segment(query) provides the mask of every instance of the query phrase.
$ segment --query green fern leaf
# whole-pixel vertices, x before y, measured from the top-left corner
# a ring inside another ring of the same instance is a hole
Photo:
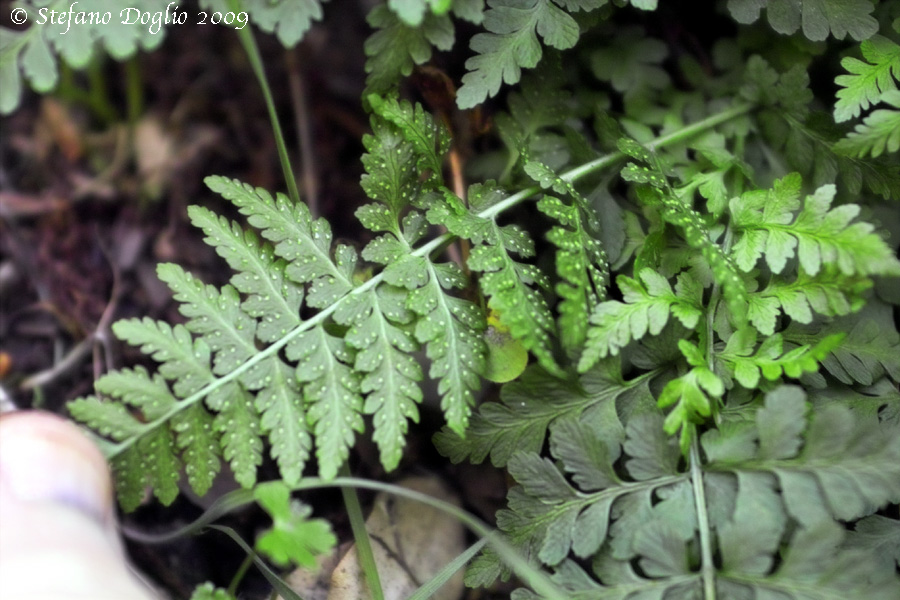
[[[879,515],[873,515],[858,521],[853,531],[846,538],[843,547],[853,549],[869,549],[873,550],[884,570],[888,571],[893,567],[900,564],[900,521]]]
[[[746,320],[747,289],[732,258],[717,244],[713,242],[711,231],[700,214],[691,207],[692,201],[689,195],[683,196],[669,185],[667,176],[657,156],[633,140],[622,138],[618,143],[620,151],[645,164],[641,166],[631,162],[620,171],[623,179],[639,184],[636,194],[642,203],[659,209],[664,220],[680,229],[684,239],[690,247],[699,250],[709,267],[714,280],[720,287],[732,317],[739,324]]]
[[[544,368],[553,373],[562,374],[553,354],[551,336],[555,329],[549,308],[539,289],[548,287],[549,281],[534,265],[516,262],[512,257],[511,252],[527,258],[534,254],[533,243],[524,231],[511,225],[501,227],[493,223],[493,242],[475,246],[471,252],[468,263],[471,269],[482,273],[480,283],[483,293],[489,297],[488,305],[513,338],[519,340],[525,348],[532,352]]]
[[[560,564],[571,552],[582,559],[594,555],[608,538],[622,532],[630,526],[616,518],[624,504],[642,505],[645,501],[650,511],[650,497],[659,492],[664,497],[679,496],[682,490],[689,490],[685,477],[674,469],[674,464],[668,460],[657,466],[666,472],[665,476],[633,481],[623,480],[613,466],[621,451],[621,441],[602,440],[595,435],[597,430],[571,415],[556,421],[551,427],[551,451],[557,463],[529,451],[518,452],[509,460],[508,469],[519,485],[511,489],[508,496],[509,509],[501,510],[497,516],[498,528],[509,536],[509,541],[528,558],[550,566]],[[506,578],[509,572],[497,562],[495,555],[488,552],[476,559],[467,575],[467,585],[486,584],[498,577]],[[635,419],[629,427],[628,440],[642,436],[641,446],[634,446],[645,466],[655,458],[640,454],[640,449],[652,449],[647,433],[658,439],[661,435],[657,416],[646,415]],[[693,534],[694,524],[688,519],[679,537]],[[567,481],[564,472],[571,476],[577,487]]]
[[[506,195],[492,182],[482,185],[472,185],[469,190],[470,210],[460,209],[448,202],[446,197],[433,197],[427,215],[428,221],[445,225],[449,231],[475,243],[467,262],[470,269],[483,273],[479,282],[483,293],[489,297],[488,305],[510,335],[532,353],[547,370],[558,374],[562,373],[554,358],[551,335],[555,332],[553,318],[546,301],[539,290],[548,287],[549,281],[534,265],[517,262],[512,254],[527,258],[534,255],[534,243],[521,228],[514,225],[499,226],[493,219],[478,215],[502,200]]]
[[[427,283],[410,294],[407,306],[419,316],[415,329],[415,335],[419,342],[426,344],[427,355],[432,362],[429,375],[439,380],[438,390],[442,397],[441,405],[449,427],[462,436],[467,430],[471,408],[475,403],[474,392],[480,389],[480,375],[484,372],[486,356],[485,342],[479,333],[485,329],[485,318],[479,307],[468,301],[448,294],[451,289],[465,287],[465,278],[460,268],[453,263],[437,264],[427,261],[424,270],[427,277]]]
[[[464,287],[465,279],[456,264],[433,264],[429,258],[412,255],[412,245],[424,235],[427,223],[421,213],[413,210],[401,218],[402,212],[412,204],[420,204],[425,186],[442,188],[440,169],[449,141],[446,131],[419,107],[374,97],[370,98],[377,113],[372,121],[374,134],[363,139],[368,153],[362,159],[367,172],[361,183],[376,203],[365,206],[357,212],[364,224],[372,230],[390,232],[373,240],[363,251],[363,257],[386,266],[383,275],[389,286],[380,285],[373,306],[385,316],[376,317],[379,324],[363,329],[374,333],[379,351],[374,355],[385,357],[381,368],[369,355],[367,368],[360,365],[364,352],[357,357],[357,367],[364,372],[378,371],[366,377],[373,390],[376,382],[388,382],[393,385],[367,399],[367,413],[377,409],[375,437],[388,464],[396,464],[407,418],[417,419],[416,403],[423,397],[415,384],[421,377],[420,367],[407,353],[418,347],[405,330],[394,325],[409,325],[418,314],[414,329],[416,340],[425,344],[428,356],[433,361],[430,374],[438,380],[444,413],[450,428],[464,433],[485,364],[485,348],[479,332],[484,329],[484,317],[473,303],[449,295],[450,291]],[[420,180],[420,172],[429,175],[428,181]]]
[[[791,214],[798,208],[801,179],[798,174],[792,174],[776,182],[771,191],[752,191],[730,201],[730,210],[737,237],[733,250],[736,264],[745,272],[753,269],[759,257],[764,254],[772,273],[782,273],[789,259],[797,255],[803,272],[810,276],[816,276],[823,264],[835,264],[844,275],[900,275],[900,263],[892,250],[875,231],[872,225],[862,222],[850,223],[860,212],[859,205],[851,204],[830,208],[836,191],[834,186],[823,186],[805,199],[802,210],[795,217]]]
[[[263,237],[275,243],[274,253],[289,262],[285,269],[287,277],[298,283],[310,283],[307,295],[307,303],[316,308],[328,307],[347,294],[354,286],[352,277],[356,262],[355,250],[343,245],[338,245],[334,252],[335,260],[330,257],[332,236],[329,224],[323,219],[313,219],[305,205],[292,203],[285,195],[279,194],[274,198],[265,190],[222,177],[209,177],[204,180],[212,190],[229,200],[248,218],[248,222],[262,231]]]
[[[417,170],[431,183],[437,187],[442,181],[442,171],[444,154],[448,151],[450,144],[449,132],[443,124],[437,121],[419,104],[413,105],[407,101],[399,101],[394,98],[383,99],[373,93],[368,100],[375,114],[396,126],[405,140],[411,144],[416,160]]]
[[[699,360],[689,360],[693,367],[687,373],[668,382],[659,395],[658,404],[660,408],[672,407],[665,420],[664,429],[670,435],[680,432],[680,445],[682,453],[687,455],[690,443],[694,434],[695,425],[702,422],[713,413],[715,404],[722,396],[725,390],[723,381]],[[678,345],[683,354],[700,355],[699,349],[687,340],[680,340]]]
[[[556,261],[557,272],[561,280],[554,288],[561,299],[557,308],[560,314],[558,322],[561,339],[564,349],[579,350],[587,337],[583,325],[598,304],[606,295],[605,288],[608,282],[609,263],[602,245],[590,231],[598,228],[596,216],[585,200],[570,183],[564,181],[547,166],[535,161],[529,161],[525,167],[526,172],[546,189],[551,187],[559,193],[567,193],[574,201],[573,205],[568,205],[556,198],[545,196],[538,202],[538,210],[562,224],[552,228],[547,235],[549,240],[557,246]]]
[[[129,414],[124,404],[114,404],[102,402],[95,398],[86,398],[70,403],[69,410],[73,416],[106,435],[119,440],[134,436],[141,436],[139,443],[131,448],[127,454],[119,457],[119,464],[126,468],[136,470],[129,476],[116,481],[117,491],[120,501],[127,510],[133,510],[142,502],[145,486],[151,486],[157,498],[164,504],[170,504],[178,494],[178,482],[181,464],[177,457],[175,441],[168,427],[160,427],[149,431]],[[151,377],[142,367],[132,370],[123,370],[105,375],[96,382],[96,391],[120,400],[131,407],[142,409],[150,419],[161,418],[175,406],[176,401],[161,376]]]
[[[200,336],[213,352],[213,372],[218,375],[227,374],[256,353],[255,338],[255,322],[241,310],[239,293],[231,286],[224,286],[220,292],[213,286],[204,284],[185,271],[180,266],[171,263],[159,265],[157,271],[159,277],[172,289],[175,299],[182,303],[178,310],[189,319],[185,326],[190,331]]]
[[[610,83],[615,90],[622,93],[626,99],[642,94],[649,90],[658,90],[670,86],[670,77],[660,65],[668,56],[667,46],[660,40],[648,37],[641,29],[631,28],[622,32],[617,37],[615,45],[595,51],[590,58],[591,70],[599,80]]]
[[[864,158],[870,154],[874,159],[880,156],[885,152],[894,153],[900,150],[900,110],[880,109],[874,111],[865,118],[862,124],[857,125],[854,131],[835,144],[834,152],[857,158]],[[900,109],[900,91],[892,90],[882,94],[882,101],[894,107]]]
[[[845,334],[843,338],[822,362],[822,366],[833,376],[845,384],[859,383],[863,385],[871,385],[886,375],[895,381],[900,381],[900,334],[897,333],[889,307],[871,300],[859,313],[836,319],[824,326],[814,324],[807,326],[792,324],[783,334],[786,341],[801,346],[814,343],[818,340],[841,333]]]
[[[807,0],[802,4],[786,3],[775,0],[728,0],[727,6],[734,19],[741,23],[749,24],[759,19],[762,8],[766,8],[768,22],[775,31],[784,34],[791,34],[802,28],[802,32],[808,39],[816,41],[826,39],[830,34],[837,39],[843,39],[848,33],[854,40],[865,40],[878,31],[878,22],[872,15],[874,5],[868,0]]]
[[[610,355],[615,356],[631,341],[640,339],[647,334],[658,335],[668,322],[671,313],[686,327],[693,330],[702,315],[701,301],[702,289],[687,271],[679,275],[675,293],[667,279],[649,268],[641,269],[638,280],[621,275],[617,278],[617,284],[622,292],[624,302],[613,300],[600,303],[591,316],[586,345],[578,366],[579,370],[583,372],[591,368],[598,360]]]
[[[617,413],[617,405],[628,406],[630,410],[639,411],[654,407],[654,401],[648,387],[650,376],[644,375],[628,381],[622,378],[617,362],[609,361],[579,377],[579,382],[562,385],[559,379],[536,367],[529,368],[519,379],[503,387],[501,391],[501,403],[486,403],[481,406],[464,438],[454,432],[442,431],[434,437],[438,450],[455,463],[466,460],[481,464],[489,455],[492,465],[503,468],[517,451],[538,452],[544,445],[548,429],[556,420],[571,417],[595,424],[612,446],[624,440],[624,430]]]
[[[757,339],[756,330],[748,327],[737,331],[729,339],[723,351],[715,357],[724,364],[724,372],[720,374],[726,378],[727,386],[731,386],[729,381],[732,375],[743,386],[748,389],[757,389],[761,376],[770,381],[778,381],[783,375],[798,379],[802,374],[818,372],[819,365],[826,361],[832,352],[839,347],[844,336],[839,333],[816,340],[815,346],[801,345],[783,353],[783,339],[781,334],[775,334],[764,339],[753,354]]]
[[[510,179],[522,156],[527,156],[554,169],[562,169],[570,163],[572,156],[570,146],[564,134],[567,120],[573,116],[574,105],[571,93],[565,90],[565,77],[559,57],[555,52],[546,57],[534,70],[527,73],[515,90],[510,92],[507,99],[508,112],[497,114],[495,118],[498,135],[506,147],[507,157],[505,166],[498,179],[505,182]]]
[[[790,318],[802,324],[812,323],[814,312],[829,317],[847,315],[860,309],[864,303],[862,294],[872,286],[872,281],[864,277],[844,277],[829,266],[826,270],[812,278],[801,273],[792,283],[781,278],[773,278],[764,289],[748,294],[748,319],[757,330],[764,335],[773,335],[777,320],[782,311]]]
[[[798,388],[784,386],[766,395],[765,407],[757,411],[755,419],[760,444],[745,446],[745,454],[718,458],[706,439],[720,437],[705,434],[702,443],[711,456],[710,470],[739,470],[747,467],[774,475],[780,484],[787,513],[802,524],[809,525],[826,518],[850,520],[866,516],[879,507],[900,500],[900,439],[881,428],[878,423],[857,420],[847,407],[835,403],[817,409],[814,420],[808,419],[804,393]],[[808,428],[803,432],[803,421],[809,421]]]
[[[348,351],[343,339],[331,335],[320,325],[293,338],[284,349],[289,360],[297,361],[296,377],[303,386],[304,397],[308,405],[308,419],[315,435],[320,474],[325,479],[333,478],[346,459],[355,439],[355,433],[365,430],[361,414],[363,402],[360,392],[359,376],[351,369],[353,358]]]
[[[838,90],[834,113],[835,121],[840,122],[859,116],[861,112],[883,100],[886,93],[897,90],[897,80],[900,80],[900,46],[884,36],[876,35],[861,42],[860,48],[866,63],[850,56],[845,58],[840,63],[850,74],[837,76],[834,82],[843,88]]]
[[[322,4],[323,0],[303,0],[299,1],[285,0],[244,0],[241,7],[249,13],[249,21],[267,33],[274,33],[285,48],[292,48],[304,37],[314,21],[319,21],[323,18]],[[224,5],[218,10],[227,11],[229,7]]]
[[[303,296],[303,288],[284,277],[285,261],[275,259],[270,245],[260,245],[253,231],[244,231],[235,223],[229,224],[227,220],[202,207],[193,206],[188,208],[188,214],[193,224],[206,234],[205,242],[214,248],[236,273],[231,277],[231,284],[240,292],[248,296],[241,304],[241,308],[250,316],[259,320],[257,335],[262,342],[272,342],[282,337],[289,331],[300,324],[299,311]]]
[[[196,392],[214,378],[210,368],[211,353],[208,345],[200,339],[194,339],[183,325],[170,326],[167,322],[153,320],[146,317],[142,319],[128,319],[115,322],[112,327],[113,331],[118,338],[136,347],[159,363],[159,373],[172,383],[175,394],[183,399]]]
[[[277,461],[282,479],[291,486],[298,483],[311,452],[312,440],[307,427],[307,419],[302,394],[293,369],[279,360],[269,372],[269,380],[266,386],[257,393],[255,406],[260,416],[259,424],[262,431],[266,433],[271,445],[271,456]]]
[[[463,84],[457,95],[457,104],[461,109],[470,108],[497,94],[502,83],[515,84],[520,80],[522,68],[532,68],[537,65],[542,55],[538,34],[548,46],[562,50],[573,47],[579,38],[579,29],[575,20],[550,0],[491,0],[484,16],[484,26],[488,33],[475,34],[471,42],[471,48],[477,54],[466,62],[467,73],[463,78]],[[598,8],[604,1],[590,2],[591,8]]]
[[[452,20],[446,15],[425,14],[423,22],[415,28],[405,23],[385,5],[376,5],[367,16],[368,25],[377,30],[365,41],[364,50],[367,57],[365,68],[367,74],[366,85],[366,92],[384,93],[392,89],[402,78],[411,75],[415,66],[427,63],[432,57],[432,47],[442,51],[449,51],[456,40]]]
[[[400,461],[408,427],[407,420],[418,422],[417,404],[422,402],[422,392],[418,384],[422,377],[421,368],[410,353],[417,349],[417,345],[410,334],[402,327],[412,321],[412,313],[405,307],[406,291],[387,285],[378,286],[376,293],[344,302],[335,314],[335,321],[350,327],[345,338],[349,345],[358,350],[353,367],[357,372],[365,374],[360,383],[360,391],[367,395],[363,409],[365,413],[373,415],[374,429],[373,439],[380,449],[382,463],[387,470],[393,470]]]
[[[891,161],[883,158],[862,160],[834,152],[833,146],[845,133],[834,126],[834,119],[824,112],[809,112],[813,96],[809,88],[809,77],[805,69],[797,66],[780,75],[757,55],[748,60],[744,76],[746,82],[740,93],[749,101],[763,104],[756,120],[766,142],[773,150],[781,150],[789,168],[799,172],[816,186],[835,184],[835,177],[840,176],[840,185],[854,195],[859,193],[863,185],[886,199],[900,195],[900,174]]]

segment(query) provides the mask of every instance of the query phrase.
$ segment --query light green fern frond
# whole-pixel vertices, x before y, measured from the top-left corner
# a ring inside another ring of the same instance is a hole
[[[900,110],[882,108],[873,111],[844,138],[838,141],[834,147],[834,152],[857,158],[864,158],[870,154],[874,159],[880,156],[885,152],[896,153],[900,148]],[[892,90],[881,95],[883,102],[895,108],[900,109],[900,91]]]
[[[839,123],[858,116],[872,105],[879,103],[883,98],[884,94],[897,89],[897,82],[900,78],[900,46],[884,36],[876,35],[861,42],[860,48],[866,63],[852,57],[846,57],[840,63],[850,74],[837,76],[834,82],[843,88],[838,90],[834,113],[834,118]]]
[[[694,329],[703,313],[701,302],[702,289],[687,271],[679,275],[676,286],[677,295],[666,278],[648,267],[639,272],[639,280],[622,275],[617,278],[617,284],[623,295],[623,301],[612,300],[600,303],[592,313],[587,334],[587,344],[577,367],[583,372],[592,367],[598,360],[610,355],[615,356],[631,341],[638,340],[647,334],[656,335],[660,333],[672,315],[676,316],[686,328]]]
[[[737,264],[744,272],[752,269],[763,254],[771,271],[777,274],[783,272],[788,260],[796,255],[803,273],[816,277],[823,264],[835,264],[843,275],[900,275],[900,263],[892,250],[874,230],[873,226],[864,222],[851,223],[860,212],[859,205],[849,204],[830,208],[836,192],[834,185],[820,187],[815,193],[806,197],[801,210],[795,215],[800,206],[799,198],[802,181],[798,174],[793,174],[775,182],[772,190],[748,192],[730,201],[730,211],[736,238],[732,251]]]

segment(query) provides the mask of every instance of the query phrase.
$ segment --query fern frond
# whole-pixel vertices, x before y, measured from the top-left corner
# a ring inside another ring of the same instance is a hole
[[[876,159],[885,152],[894,153],[900,150],[900,110],[879,109],[874,111],[865,118],[862,123],[857,125],[854,130],[834,145],[834,152],[857,158],[864,158],[869,155]],[[895,108],[900,109],[900,91],[892,90],[883,94],[882,99],[885,103]]]
[[[115,440],[125,439],[132,436],[142,436],[139,444],[131,448],[128,453],[118,458],[118,466],[133,470],[129,477],[117,479],[116,484],[119,500],[128,511],[140,505],[146,486],[151,486],[157,498],[167,505],[177,497],[181,463],[177,457],[175,439],[168,427],[161,427],[147,433],[143,425],[129,413],[126,405],[143,410],[150,418],[159,418],[171,410],[177,401],[160,375],[152,377],[142,367],[132,370],[123,370],[106,375],[96,382],[97,391],[120,400],[121,404],[105,403],[93,397],[77,400],[69,405],[70,413],[76,418]]]
[[[188,330],[197,335],[213,352],[213,374],[220,375],[228,373],[256,353],[255,338],[256,322],[241,310],[239,293],[228,284],[219,290],[198,280],[178,265],[170,263],[158,265],[157,276],[172,289],[175,299],[182,303],[178,310],[189,319],[185,326]]]
[[[284,194],[279,194],[274,198],[265,190],[225,178],[215,176],[206,178],[206,183],[212,190],[233,203],[248,219],[249,224],[261,230],[263,237],[274,243],[274,253],[289,262],[285,269],[287,277],[298,283],[310,283],[306,300],[310,306],[321,308],[331,305],[344,296],[354,287],[352,276],[356,261],[356,252],[351,248],[340,243],[334,250],[334,261],[331,257],[332,234],[329,224],[323,219],[313,219],[305,204],[293,204]]]
[[[897,82],[900,78],[900,46],[882,35],[874,35],[860,44],[860,50],[866,62],[852,57],[845,57],[840,63],[850,74],[836,76],[835,83],[843,88],[838,91],[834,111],[835,121],[840,122],[859,116],[860,112],[881,101],[886,93],[897,89]]]
[[[297,362],[296,377],[303,386],[304,397],[309,407],[307,416],[315,434],[320,473],[325,478],[333,478],[347,457],[355,439],[355,432],[362,432],[364,427],[361,414],[363,402],[360,390],[359,376],[352,370],[353,358],[343,339],[329,334],[321,324],[290,340],[285,349],[285,353],[289,360]]]
[[[430,222],[444,224],[451,233],[474,243],[468,261],[469,268],[482,273],[479,281],[482,292],[489,297],[488,305],[513,338],[520,341],[548,371],[558,374],[563,373],[554,358],[552,334],[556,333],[552,315],[540,290],[550,286],[546,277],[535,265],[518,262],[512,255],[528,258],[534,255],[534,243],[525,231],[514,225],[499,226],[494,219],[478,215],[504,199],[506,195],[493,183],[470,185],[469,196],[470,209],[455,204],[452,197],[434,197],[426,216]]]
[[[843,275],[900,275],[900,263],[892,250],[874,230],[873,226],[864,222],[851,223],[861,210],[857,204],[848,204],[830,209],[836,191],[833,185],[820,187],[814,194],[807,196],[800,211],[793,215],[800,207],[799,197],[802,181],[799,174],[793,174],[775,182],[772,190],[747,192],[730,202],[731,221],[736,233],[736,240],[732,249],[735,261],[742,270],[749,271],[754,268],[760,256],[764,255],[770,269],[777,274],[783,271],[789,259],[797,255],[803,272],[810,276],[816,276],[824,263],[836,265]]]
[[[619,140],[620,151],[644,164],[644,167],[631,162],[623,168],[621,174],[624,180],[640,184],[636,193],[642,203],[658,208],[663,219],[681,230],[683,238],[691,248],[699,251],[709,266],[714,281],[719,285],[732,317],[740,324],[746,320],[747,289],[732,258],[714,241],[709,227],[698,212],[691,207],[692,202],[690,196],[683,197],[669,185],[667,176],[661,166],[658,158],[650,151],[633,140],[625,138]]]
[[[783,339],[781,334],[775,334],[764,339],[756,349],[757,335],[753,327],[745,327],[731,335],[722,352],[716,354],[716,359],[723,363],[723,370],[720,374],[730,380],[732,375],[741,385],[748,389],[757,389],[761,376],[770,381],[778,381],[783,375],[797,379],[803,374],[817,372],[819,367],[841,343],[844,335],[838,334],[817,338],[814,345],[802,345],[791,349],[783,354]]]
[[[592,313],[587,334],[587,342],[577,368],[583,372],[591,368],[598,360],[610,355],[615,356],[631,341],[638,340],[647,334],[658,335],[668,322],[671,313],[688,329],[695,328],[703,312],[701,302],[702,288],[689,272],[683,272],[678,277],[675,292],[666,278],[649,268],[643,268],[639,274],[639,280],[622,275],[617,278],[617,284],[623,295],[623,302],[612,300],[600,303]]]
[[[448,15],[436,15],[430,12],[425,14],[422,23],[417,26],[411,26],[403,21],[383,3],[373,7],[365,19],[375,31],[365,40],[364,49],[367,59],[365,65],[366,77],[366,91],[380,94],[390,91],[402,78],[411,75],[415,66],[427,63],[432,58],[432,47],[442,51],[449,51],[455,43],[455,35],[453,23]]]
[[[447,130],[428,114],[408,103],[370,97],[378,118],[373,119],[373,135],[364,139],[368,153],[362,158],[367,172],[361,184],[379,204],[366,205],[357,212],[370,229],[389,232],[372,241],[363,251],[364,258],[385,265],[384,280],[394,288],[382,285],[379,303],[392,302],[389,320],[406,325],[415,319],[414,334],[418,342],[425,344],[428,357],[432,360],[430,376],[438,380],[442,408],[449,426],[461,434],[465,431],[485,364],[485,347],[479,333],[485,328],[483,315],[475,304],[450,294],[466,286],[466,281],[458,265],[434,263],[428,256],[414,256],[412,247],[425,233],[427,222],[418,210],[402,214],[411,204],[422,204],[421,195],[431,189],[443,189],[441,168],[444,154],[450,145]],[[421,379],[418,364],[401,353],[394,353],[399,364],[391,381],[402,382],[394,396],[419,402],[422,394],[410,388],[410,378]],[[407,352],[416,346],[403,329],[395,328],[389,344]],[[395,445],[399,428],[378,433],[379,420],[376,416],[376,439]],[[395,424],[402,413],[411,418],[416,414],[411,404],[401,408],[393,407]],[[419,180],[423,173],[428,179]]]
[[[809,418],[805,395],[799,388],[784,386],[767,394],[764,407],[757,411],[755,417],[758,444],[735,446],[727,444],[727,436],[739,433],[737,429],[704,435],[703,446],[710,458],[709,468],[714,471],[735,471],[748,470],[768,473],[777,479],[783,491],[785,508],[788,514],[807,527],[825,519],[853,520],[868,515],[886,504],[900,500],[900,440],[874,422],[857,420],[848,407],[833,403],[817,409],[814,419]]]
[[[374,94],[367,97],[376,115],[397,127],[405,140],[410,143],[416,160],[415,167],[431,183],[443,181],[442,173],[444,156],[449,149],[450,139],[448,130],[441,122],[437,121],[419,104],[413,105],[407,101],[399,101],[393,97],[384,99]]]
[[[660,432],[658,416],[645,415],[634,419],[628,429],[626,445],[634,451],[633,456],[645,473],[654,472],[652,477],[623,479],[612,466],[622,452],[622,442],[597,438],[594,428],[572,416],[561,418],[552,425],[550,437],[551,452],[558,462],[543,458],[533,451],[518,452],[509,460],[508,469],[519,485],[511,489],[508,495],[509,508],[500,511],[497,516],[498,527],[526,557],[549,566],[560,564],[570,553],[583,558],[595,555],[604,543],[611,540],[621,543],[629,536],[633,518],[637,523],[674,504],[671,498],[691,499],[686,475],[678,472],[676,462],[664,457],[672,455],[670,443]],[[468,585],[487,585],[498,577],[508,578],[508,572],[497,560],[497,556],[487,551],[472,564],[466,579]],[[692,536],[695,523],[689,518],[679,521],[682,525],[681,537]],[[669,499],[651,509],[651,498],[656,494]],[[576,485],[569,484],[564,473],[568,474]],[[634,510],[623,511],[625,505]]]
[[[714,413],[715,405],[725,392],[724,381],[709,368],[707,358],[695,344],[688,340],[683,339],[678,341],[678,347],[690,366],[687,373],[669,381],[660,393],[657,403],[660,408],[672,407],[663,424],[665,432],[671,435],[680,432],[680,446],[683,454],[687,455],[694,433],[695,426]]]
[[[538,34],[548,46],[561,50],[573,47],[579,38],[579,28],[575,19],[551,0],[491,0],[484,16],[484,26],[487,32],[476,34],[471,40],[471,49],[477,53],[466,62],[467,73],[463,77],[456,101],[461,109],[470,108],[497,94],[502,83],[515,84],[520,80],[522,68],[534,68],[543,56]],[[583,2],[566,3],[565,8],[572,11],[596,9],[604,3],[600,0],[587,0]]]
[[[700,519],[688,474],[680,471],[672,439],[664,435],[662,418],[656,414],[637,413],[628,420],[624,444],[597,436],[599,429],[570,415],[551,426],[550,460],[528,450],[512,457],[509,471],[520,484],[509,491],[507,509],[498,514],[498,525],[527,557],[557,572],[554,578],[574,599],[630,597],[637,592],[649,596],[663,592],[685,597],[702,594],[702,575],[693,566],[698,536],[712,536],[716,566],[710,574],[717,590],[731,598],[771,595],[837,599],[861,594],[887,600],[900,592],[893,561],[876,558],[877,541],[848,547],[841,521],[869,514],[900,497],[900,439],[880,429],[878,423],[857,421],[847,407],[832,405],[810,418],[804,395],[798,388],[782,387],[772,391],[749,419],[730,423],[702,435],[701,442],[708,460],[699,466],[704,481],[709,522]],[[494,555],[487,552],[475,561],[466,577],[469,584],[486,584],[507,574]],[[518,589],[512,596],[518,599],[537,598],[530,592]],[[591,572],[575,566],[590,557]]]
[[[777,320],[782,311],[792,319],[802,324],[812,323],[814,313],[830,317],[847,315],[860,309],[864,303],[862,296],[863,292],[872,287],[872,281],[865,277],[845,277],[830,266],[814,278],[801,274],[792,282],[779,277],[773,278],[763,290],[752,292],[748,295],[748,319],[757,330],[764,335],[773,335]]]
[[[842,333],[846,334],[822,362],[824,369],[844,384],[872,385],[886,375],[896,382],[900,381],[900,338],[894,326],[890,307],[870,299],[866,306],[858,313],[835,319],[831,323],[805,326],[793,324],[783,332],[785,341],[801,346],[814,343],[818,340]]]
[[[289,331],[300,324],[299,310],[303,300],[303,287],[287,279],[284,273],[286,262],[275,258],[272,248],[267,244],[260,244],[253,231],[245,231],[236,223],[231,223],[204,207],[192,206],[187,210],[192,223],[206,234],[205,242],[214,248],[235,272],[230,281],[234,288],[248,297],[241,304],[241,308],[250,316],[258,320],[258,329],[256,333],[260,341],[270,343],[282,337]]]
[[[583,325],[600,301],[605,299],[609,273],[609,261],[600,241],[590,232],[599,229],[596,216],[585,200],[570,182],[566,182],[544,164],[530,160],[525,167],[526,172],[545,189],[551,188],[559,194],[569,194],[574,204],[568,205],[556,198],[545,195],[537,204],[538,209],[562,225],[553,227],[547,234],[548,238],[558,249],[556,255],[556,269],[561,281],[554,287],[561,299],[557,308],[560,314],[558,325],[563,348],[567,350],[579,350],[587,337]]]
[[[485,318],[480,308],[472,302],[450,295],[449,290],[464,288],[465,278],[460,268],[452,263],[435,264],[428,260],[425,265],[427,283],[410,294],[408,307],[420,316],[415,329],[416,339],[426,344],[427,356],[433,361],[429,374],[439,380],[438,390],[442,397],[441,405],[450,428],[461,436],[467,430],[471,408],[475,403],[474,393],[480,388],[480,375],[484,372],[486,356],[485,342],[480,334],[485,328]]]
[[[422,378],[421,368],[411,353],[419,347],[404,326],[411,322],[412,314],[405,306],[407,295],[405,290],[385,284],[377,287],[373,292],[344,301],[335,313],[335,321],[349,327],[345,338],[348,344],[357,350],[353,366],[355,371],[364,374],[360,382],[360,392],[367,395],[362,411],[373,416],[374,429],[373,438],[380,450],[381,461],[386,469],[392,470],[398,465],[405,443],[409,420],[418,422],[418,406],[423,396],[418,383]]]
[[[446,430],[437,434],[434,439],[438,450],[455,463],[467,460],[479,464],[489,457],[493,466],[504,467],[517,451],[539,452],[545,442],[548,429],[557,419],[574,418],[589,423],[596,423],[598,432],[602,429],[604,438],[619,443],[624,439],[624,430],[617,413],[617,404],[627,404],[633,410],[639,411],[653,406],[655,402],[648,387],[652,372],[627,381],[623,378],[617,361],[609,361],[582,375],[578,381],[563,385],[559,379],[536,367],[528,368],[520,378],[501,388],[500,403],[486,403],[481,406],[464,438]]]

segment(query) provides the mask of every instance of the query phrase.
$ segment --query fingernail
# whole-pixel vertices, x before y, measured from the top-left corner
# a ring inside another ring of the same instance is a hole
[[[112,516],[111,484],[105,461],[99,451],[77,427],[57,416],[36,411],[19,411],[0,416],[0,474],[4,486],[19,500],[25,502],[47,502],[72,507],[104,523]]]

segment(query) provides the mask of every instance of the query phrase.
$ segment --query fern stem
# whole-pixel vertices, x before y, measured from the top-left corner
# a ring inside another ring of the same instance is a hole
[[[704,600],[716,600],[715,574],[716,568],[713,559],[709,521],[706,504],[703,476],[700,466],[699,443],[696,433],[691,441],[690,454],[690,469],[700,537],[701,557],[701,576],[704,592]]]
[[[666,135],[660,137],[644,145],[651,150],[687,140],[716,126],[749,113],[755,106],[742,104],[711,116]],[[614,152],[574,168],[561,175],[560,178],[570,183],[614,164],[626,156],[621,152]],[[491,218],[514,206],[520,202],[542,191],[539,186],[532,186],[512,195],[504,200],[481,212],[478,216]]]
[[[254,355],[234,370],[210,383],[176,404],[166,413],[144,425],[144,432],[152,431],[222,386],[235,380],[259,363],[274,355],[300,334],[326,321],[345,300],[353,295],[365,293],[381,283],[383,279],[383,272],[375,275],[359,286],[354,288],[343,298],[328,306],[287,333],[280,339]],[[686,140],[715,126],[748,113],[753,105],[742,105],[729,109],[659,138],[645,145],[651,148],[657,148]],[[625,156],[620,152],[615,152],[570,170],[561,176],[565,180],[571,182],[614,164]],[[515,194],[479,213],[478,217],[491,218],[542,191],[539,186],[532,186]],[[414,256],[428,256],[454,239],[453,234],[447,233],[435,238],[410,253]],[[108,446],[106,452],[107,459],[114,459],[135,444],[142,436],[138,435]]]
[[[288,154],[282,130],[279,121],[272,94],[266,76],[259,50],[250,27],[245,27],[237,31],[240,41],[247,55],[253,71],[256,76],[265,100],[273,131],[281,165],[288,190],[288,195],[295,204],[301,202],[298,188]],[[236,12],[240,11],[240,0],[230,0],[229,3],[232,10]]]

